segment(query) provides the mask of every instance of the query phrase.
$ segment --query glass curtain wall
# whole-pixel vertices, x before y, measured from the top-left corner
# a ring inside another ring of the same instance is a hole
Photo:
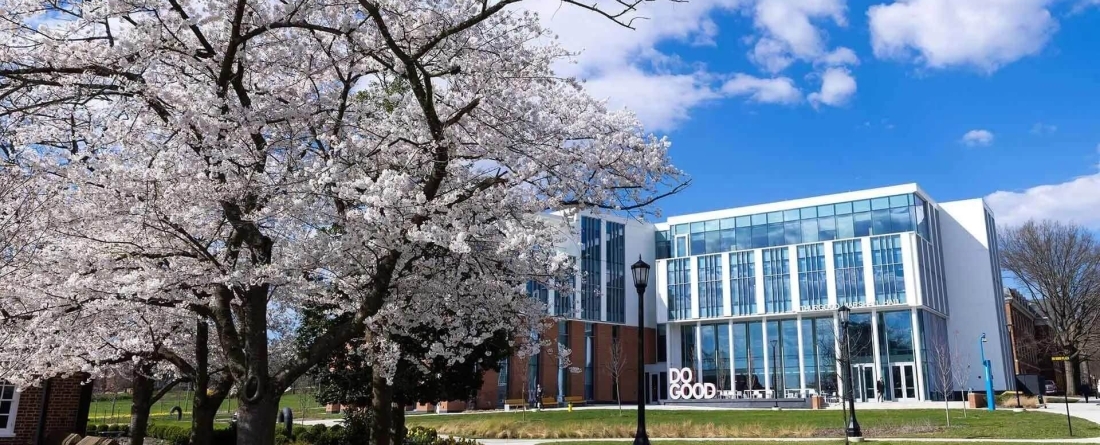
[[[853,240],[838,241],[833,243],[836,288],[838,305],[850,305],[867,301],[863,266],[862,245],[859,239]]]
[[[582,267],[581,284],[581,318],[587,320],[600,320],[600,289],[602,281],[601,252],[601,220],[584,216],[581,221],[581,238],[582,244],[581,261]]]
[[[803,355],[806,383],[806,388],[814,390],[819,394],[830,394],[838,391],[836,364],[836,341],[834,331],[833,317],[826,318],[802,319]]]
[[[775,391],[776,396],[783,397],[787,389],[799,389],[801,385],[800,381],[797,322],[796,318],[786,320],[775,320],[767,322],[767,332],[768,342],[765,353],[769,356],[769,380],[771,384],[771,389]]]
[[[755,274],[755,251],[742,251],[729,253],[730,281],[731,309],[732,315],[747,315],[756,313]]]
[[[668,319],[675,320],[687,319],[691,317],[690,261],[688,258],[669,260],[667,264],[667,285],[669,310]]]
[[[721,255],[709,255],[697,257],[698,273],[698,286],[699,316],[705,318],[723,316],[723,299],[721,259]]]
[[[817,244],[801,245],[797,247],[800,300],[800,307],[827,305],[828,301],[826,278],[824,244]]]
[[[729,323],[719,323],[717,324],[705,324],[701,326],[702,379],[705,383],[713,383],[721,390],[730,389],[730,373]]]
[[[785,248],[762,250],[763,262],[763,277],[765,308],[767,313],[781,313],[792,311],[791,300],[789,261],[789,249]]]
[[[655,240],[659,257],[670,247],[672,257],[711,254],[737,250],[756,249],[874,235],[882,235],[914,231],[928,235],[927,215],[930,207],[918,195],[907,194],[774,212],[674,225],[672,235],[658,231]]]
[[[734,389],[740,391],[764,389],[764,356],[763,333],[763,323],[759,321],[745,323],[733,323],[734,362]]]
[[[876,304],[884,304],[889,302],[906,303],[906,298],[903,261],[901,251],[901,241],[900,236],[877,237],[871,238],[872,258]]]
[[[685,367],[693,369],[697,373],[699,369],[697,362],[696,347],[696,325],[683,325],[680,327],[681,331],[681,367]]]
[[[625,322],[625,276],[626,272],[625,255],[625,224],[607,221],[605,225],[606,229],[606,268],[607,272],[606,291],[606,312],[607,321],[621,323]]]

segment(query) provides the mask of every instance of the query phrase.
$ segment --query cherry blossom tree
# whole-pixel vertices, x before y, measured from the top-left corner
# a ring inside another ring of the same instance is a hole
[[[94,1],[0,0],[0,113],[9,147],[36,153],[31,169],[61,195],[41,260],[20,280],[38,301],[31,323],[44,323],[76,308],[102,307],[101,311],[171,313],[207,321],[230,376],[240,387],[238,444],[272,444],[279,395],[299,376],[356,337],[372,369],[378,445],[387,445],[392,373],[405,351],[390,339],[429,324],[444,332],[423,354],[455,362],[501,329],[521,334],[536,330],[545,308],[521,292],[528,280],[550,281],[566,273],[567,257],[551,247],[562,240],[560,231],[537,214],[549,211],[610,210],[645,214],[654,202],[688,185],[667,158],[668,141],[646,134],[631,112],[609,110],[573,80],[557,77],[550,66],[569,57],[540,25],[537,16],[513,6],[518,0],[481,1],[321,0],[202,2],[191,0],[126,0]],[[349,317],[320,334],[304,352],[274,360],[273,339],[306,305],[326,305]],[[609,18],[608,26],[631,26],[640,0],[618,0],[603,6],[563,0]],[[147,343],[135,332],[119,331],[117,342]],[[101,342],[95,336],[78,336],[73,341]]]

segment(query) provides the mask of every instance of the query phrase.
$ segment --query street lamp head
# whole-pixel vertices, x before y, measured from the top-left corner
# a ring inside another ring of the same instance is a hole
[[[770,343],[773,348],[778,344],[778,340],[773,339],[769,341],[771,342]]]
[[[631,266],[635,287],[640,291],[645,289],[648,284],[649,274],[651,266],[642,260],[640,255],[638,261]]]
[[[850,314],[851,310],[846,305],[842,305],[837,311],[839,322],[843,325],[847,325],[850,318]]]
[[[987,338],[985,333],[982,333],[981,337],[981,341],[984,343],[987,342]]]

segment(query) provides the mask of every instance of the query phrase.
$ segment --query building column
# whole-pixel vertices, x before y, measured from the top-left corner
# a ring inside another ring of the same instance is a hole
[[[701,322],[696,322],[695,325],[695,367],[694,365],[696,380],[698,382],[702,382],[702,353],[701,330]]]
[[[911,308],[911,321],[913,328],[912,336],[913,334],[912,343],[914,346],[914,351],[916,383],[917,387],[916,392],[918,400],[927,400],[927,396],[925,392],[924,376],[923,355],[922,349],[924,345],[921,341],[922,338],[921,331],[923,327],[919,325],[918,308]]]
[[[790,289],[791,307],[792,311],[799,311],[801,299],[800,294],[800,289],[798,277],[798,255],[797,246],[793,245],[788,246],[789,260],[788,259]]]
[[[699,281],[698,272],[699,274],[698,261],[698,257],[692,257],[688,259],[690,283],[690,290],[689,290],[691,305],[690,318],[700,318],[699,301],[699,294],[698,289]]]
[[[873,341],[872,340],[874,370],[875,380],[872,384],[875,388],[876,401],[878,396],[877,385],[877,381],[881,378],[884,382],[884,391],[887,385],[884,374],[882,376],[882,358],[880,352],[879,335],[878,310],[877,309],[872,309],[871,316],[872,331]]]
[[[796,317],[797,337],[799,367],[800,389],[805,393],[806,387],[805,364],[804,349],[803,332],[802,315],[800,314]]]
[[[834,348],[835,366],[838,372],[837,375],[839,395],[843,398],[846,390],[847,381],[845,377],[848,373],[852,372],[852,368],[850,362],[845,370],[845,364],[840,360],[844,346],[842,342],[847,342],[847,335],[842,335],[842,331],[837,314],[834,312],[832,316],[833,320],[832,326],[834,330],[834,339],[838,340],[834,342]]]
[[[836,278],[835,257],[832,241],[825,241],[823,250],[826,259],[825,263],[827,294],[827,303],[832,306],[837,306],[837,297]]]
[[[772,361],[768,333],[768,319],[764,318],[761,323],[762,352],[764,356],[764,382],[765,390],[771,389],[771,375],[772,377],[771,368]]]
[[[903,304],[916,305],[920,305],[924,303],[923,290],[919,284],[921,283],[920,279],[921,273],[919,259],[916,249],[919,248],[916,233],[910,233],[901,236],[901,250],[903,265],[904,280],[906,300],[902,302]]]
[[[764,280],[763,276],[764,272],[762,250],[760,249],[753,250],[754,260],[754,272],[755,290],[757,314],[766,314],[766,307],[764,301]]]
[[[732,315],[731,293],[730,276],[731,278],[730,262],[729,260],[730,256],[729,252],[720,253],[721,275],[722,302],[723,304],[722,315],[727,317]]]
[[[728,327],[727,341],[729,350],[730,351],[727,365],[729,370],[728,374],[730,379],[730,391],[736,391],[735,380],[736,375],[734,373],[734,357],[736,353],[734,346],[734,341],[733,320],[727,321]]]
[[[874,270],[870,238],[868,237],[860,238],[863,255],[863,270],[865,283],[866,305],[874,305],[876,300],[874,274]]]

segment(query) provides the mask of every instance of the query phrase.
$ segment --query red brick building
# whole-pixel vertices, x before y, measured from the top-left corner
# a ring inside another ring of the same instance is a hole
[[[57,444],[69,434],[76,433],[81,435],[85,432],[92,395],[92,385],[81,385],[83,377],[75,377],[50,379],[36,387],[26,388],[21,391],[9,384],[0,381],[0,445],[44,445]]]

